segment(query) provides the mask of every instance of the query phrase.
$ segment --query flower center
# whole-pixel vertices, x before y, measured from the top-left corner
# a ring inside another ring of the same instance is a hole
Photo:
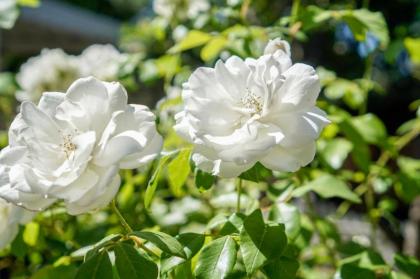
[[[263,104],[261,96],[258,96],[256,95],[248,89],[247,88],[247,92],[246,96],[241,99],[242,103],[245,108],[249,110],[252,116],[256,114],[261,114],[261,113],[263,109]]]
[[[63,142],[60,146],[65,154],[66,154],[66,157],[69,158],[70,154],[75,151],[77,147],[72,141],[73,136],[69,134],[65,134],[64,136],[63,134]]]

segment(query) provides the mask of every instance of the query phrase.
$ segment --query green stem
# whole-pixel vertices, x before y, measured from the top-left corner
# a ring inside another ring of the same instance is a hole
[[[242,180],[243,179],[239,178],[237,184],[237,198],[236,211],[238,214],[241,210],[241,200],[242,184]]]
[[[293,24],[297,21],[298,17],[299,10],[301,2],[301,0],[293,0],[292,8],[291,13],[291,24]]]
[[[338,267],[338,264],[335,250],[330,247],[328,243],[328,241],[326,237],[321,231],[318,226],[317,219],[318,221],[319,217],[317,213],[314,205],[308,192],[305,196],[305,201],[308,207],[309,211],[309,212],[306,213],[309,215],[309,219],[315,231],[318,235],[321,243],[326,249],[329,257],[330,257],[332,265],[336,268]]]
[[[122,215],[118,208],[117,209],[116,201],[114,200],[112,200],[111,204],[111,208],[112,210],[117,216],[122,226],[123,226],[127,233],[132,233],[133,231],[132,229],[125,219]]]

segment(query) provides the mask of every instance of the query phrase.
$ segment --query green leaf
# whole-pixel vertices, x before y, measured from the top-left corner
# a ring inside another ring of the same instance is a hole
[[[340,169],[346,159],[351,151],[353,147],[351,142],[343,138],[335,138],[337,139],[328,140],[325,145],[319,148],[319,154],[322,160],[328,164],[332,168],[336,170]]]
[[[320,195],[321,197],[326,198],[339,197],[351,201],[355,203],[360,203],[361,201],[359,197],[353,192],[349,188],[346,183],[339,179],[329,174],[326,174],[319,177],[305,185],[299,188],[294,191],[293,196],[298,197],[302,196],[308,192],[313,191]]]
[[[24,241],[23,240],[23,230],[21,229],[20,228],[18,234],[15,238],[11,244],[11,253],[20,259],[23,259],[27,252],[28,248]]]
[[[376,277],[375,273],[372,270],[364,268],[359,267],[355,265],[349,264],[344,264],[340,269],[340,273],[341,279],[375,279]]]
[[[243,227],[243,223],[246,217],[244,214],[240,213],[233,213],[227,220],[220,232],[220,235],[228,235],[236,233],[240,233]]]
[[[300,232],[301,225],[300,220],[300,216],[299,209],[295,206],[291,204],[281,203],[277,203],[272,206],[269,216],[271,220],[277,223],[281,223],[285,225],[286,236],[287,235],[289,239],[294,239]]]
[[[191,259],[202,247],[204,243],[205,238],[203,234],[189,233],[185,233],[178,236],[177,237],[178,240],[182,245],[185,253],[187,257],[187,259]],[[161,272],[166,273],[182,263],[186,262],[186,260],[182,258],[166,254],[161,257]]]
[[[132,234],[141,238],[149,241],[155,245],[164,252],[168,253],[169,254],[185,258],[187,257],[183,249],[183,247],[181,243],[175,238],[165,233],[161,232],[141,231],[137,231]]]
[[[38,223],[34,222],[31,222],[27,224],[26,223],[25,228],[23,234],[23,239],[26,244],[30,246],[34,246],[37,244],[40,232],[40,226]]]
[[[123,243],[119,243],[114,247],[115,257],[115,262],[120,278],[123,279],[127,278],[134,279],[154,279],[158,278],[158,269],[155,263],[145,258],[133,247],[127,244]]]
[[[375,35],[379,39],[380,43],[382,49],[384,49],[388,46],[389,42],[389,34],[387,25],[384,17],[381,12],[373,12],[366,9],[353,10],[353,16],[365,25],[369,31]]]
[[[204,32],[196,30],[191,30],[180,42],[168,50],[169,53],[176,53],[180,52],[200,46],[205,44],[209,41],[211,40],[212,36]]]
[[[399,270],[400,270],[411,276],[415,277],[418,273],[420,270],[420,263],[415,257],[402,255],[400,254],[396,254],[395,256],[394,254],[394,259],[395,263]]]
[[[159,181],[160,173],[163,167],[167,162],[170,157],[171,156],[167,155],[162,157],[161,158],[157,167],[153,175],[148,183],[148,185],[145,194],[144,200],[145,208],[149,209],[150,206],[156,190]]]
[[[201,191],[204,191],[210,189],[213,185],[216,179],[216,177],[212,175],[197,168],[195,170],[195,184],[197,188]]]
[[[296,278],[296,273],[299,267],[299,262],[295,259],[288,258],[283,256],[266,265],[263,269],[268,278],[273,279],[292,279]]]
[[[408,52],[410,57],[410,60],[415,64],[420,64],[420,38],[412,38],[408,37],[404,39],[404,45]]]
[[[358,131],[353,125],[350,120],[347,118],[339,123],[340,130],[345,134],[346,138],[350,140],[353,144],[352,155],[353,160],[362,171],[366,173],[369,171],[370,163],[370,152],[369,147],[363,138]]]
[[[272,171],[263,166],[262,164],[258,162],[253,167],[248,170],[244,172],[239,176],[242,179],[257,182],[265,181],[268,177],[272,176]]]
[[[279,224],[265,224],[261,211],[262,210],[257,209],[245,219],[243,228],[240,235],[240,249],[247,274],[250,276],[269,260],[273,260],[281,256],[287,244],[287,239],[284,226]]]
[[[204,247],[202,251],[199,256],[195,272],[198,279],[223,279],[232,271],[236,261],[237,247],[235,241],[229,236],[225,236],[211,242],[211,243]]]
[[[182,149],[178,154],[168,165],[168,170],[169,174],[168,178],[169,184],[173,194],[177,197],[182,196],[182,187],[185,183],[191,170],[189,161],[192,149]]]
[[[112,272],[112,267],[107,251],[103,251],[95,255],[83,263],[79,269],[75,278],[78,279],[113,279]]]
[[[29,7],[34,8],[38,7],[40,5],[40,1],[38,0],[17,0],[17,3],[21,6],[25,6]]]
[[[207,62],[215,58],[216,58],[226,45],[228,41],[225,36],[216,36],[211,39],[202,49],[200,55],[203,60],[203,61]]]
[[[374,144],[382,145],[386,143],[387,136],[387,132],[384,124],[378,117],[373,114],[368,113],[364,115],[352,118],[351,122],[366,142]]]
[[[59,266],[55,266],[49,265],[42,268],[35,273],[29,278],[32,279],[54,279],[58,278],[63,279],[74,279],[76,275],[77,272],[77,268],[75,266],[71,265],[64,266],[64,265]],[[80,278],[88,278],[86,277],[77,277]],[[103,277],[106,278],[111,278],[109,277]],[[96,277],[91,277],[94,278]]]

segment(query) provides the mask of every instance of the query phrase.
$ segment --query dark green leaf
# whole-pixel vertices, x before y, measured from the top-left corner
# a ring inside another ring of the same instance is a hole
[[[258,162],[250,169],[242,173],[239,177],[242,179],[252,181],[257,183],[265,180],[269,177],[272,176],[272,171],[263,166],[262,164]]]
[[[296,278],[296,273],[299,267],[299,262],[295,259],[288,258],[283,256],[275,260],[264,266],[264,273],[271,279],[292,279]]]
[[[197,265],[195,272],[198,279],[223,279],[232,271],[236,261],[237,247],[235,241],[229,236],[225,236],[211,242],[211,243],[204,247],[200,255],[198,260]]]
[[[103,251],[97,254],[96,254],[83,263],[77,272],[76,279],[113,279],[112,271],[112,267],[107,251]]]
[[[376,278],[375,274],[372,270],[364,268],[359,267],[355,265],[349,264],[344,264],[340,269],[340,273],[341,279],[374,279]]]
[[[221,235],[229,235],[235,233],[240,233],[243,227],[243,223],[246,217],[244,214],[240,213],[233,213],[228,219],[222,228],[220,232]]]
[[[185,253],[187,257],[187,259],[191,259],[202,247],[204,243],[205,238],[203,234],[189,233],[185,233],[178,236],[177,237],[178,240],[182,245]],[[166,254],[162,256],[161,263],[161,273],[165,273],[171,270],[175,267],[185,262],[186,260],[182,258]]]
[[[211,188],[214,183],[216,179],[216,177],[206,172],[199,170],[201,169],[196,168],[195,171],[195,184],[197,188],[201,191],[207,190]]]
[[[268,260],[272,260],[281,256],[287,244],[287,240],[284,226],[277,224],[265,224],[261,211],[259,209],[255,211],[245,219],[243,229],[240,236],[240,248],[247,273],[250,276],[258,269],[265,264]]]
[[[420,263],[415,257],[402,255],[397,253],[394,257],[394,259],[395,263],[399,270],[400,270],[411,276],[415,277],[419,272],[420,270]]]
[[[154,279],[158,278],[158,269],[155,263],[149,260],[144,257],[133,247],[127,244],[123,243],[119,243],[114,247],[115,257],[115,262],[119,275],[121,279]]]
[[[141,238],[149,241],[155,245],[164,252],[168,253],[169,254],[185,258],[187,257],[183,249],[183,247],[181,243],[175,238],[167,234],[162,232],[140,231],[138,232],[133,232],[133,235],[135,235]]]

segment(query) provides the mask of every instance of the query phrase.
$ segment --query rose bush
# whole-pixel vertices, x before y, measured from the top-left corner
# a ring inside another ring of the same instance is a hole
[[[195,0],[109,1],[66,1],[123,21],[117,48],[110,45],[95,45],[76,51],[77,39],[65,50],[48,50],[22,64],[30,54],[12,46],[29,20],[25,10],[15,29],[3,32],[1,68],[10,72],[0,72],[0,233],[0,278],[127,279],[240,279],[244,278],[353,279],[400,279],[417,278],[420,264],[415,256],[417,252],[418,202],[420,196],[418,146],[420,123],[417,90],[420,42],[416,33],[415,0],[400,0],[377,3],[369,1],[317,1],[315,5],[302,1]],[[38,5],[38,0],[17,0],[0,3],[0,26],[12,25],[22,5]],[[18,107],[23,91],[33,103],[25,101]],[[77,73],[73,79],[66,79],[72,71]]]

